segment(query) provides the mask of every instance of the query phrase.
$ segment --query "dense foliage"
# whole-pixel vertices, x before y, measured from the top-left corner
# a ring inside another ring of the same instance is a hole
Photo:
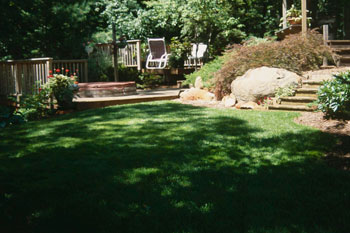
[[[186,38],[192,42],[201,42],[209,44],[211,54],[219,54],[227,44],[239,42],[246,37],[252,35],[262,37],[266,35],[273,35],[279,27],[279,20],[281,16],[282,1],[270,0],[136,0],[123,0],[119,1],[109,0],[39,0],[27,1],[12,0],[0,2],[1,13],[0,18],[1,33],[0,38],[0,59],[17,59],[37,57],[51,57],[65,59],[79,58],[86,57],[85,46],[90,39],[100,42],[108,42],[111,38],[111,23],[115,22],[117,26],[117,36],[126,35],[128,39],[144,39],[148,37],[166,37],[168,43],[172,37]],[[339,39],[349,37],[350,35],[348,22],[350,2],[346,0],[318,0],[310,2],[309,9],[313,20],[313,27],[320,26],[320,20],[335,20],[330,29],[332,34]],[[300,6],[300,0],[289,1],[289,4]]]
[[[317,102],[319,110],[325,113],[329,116],[336,117],[350,117],[350,71],[342,73],[335,75],[333,79],[326,81],[324,81],[323,85],[319,89],[318,94],[318,98]]]
[[[325,56],[331,58],[331,52],[329,48],[323,45],[323,40],[320,34],[312,31],[304,37],[297,34],[289,36],[284,40],[280,42],[261,43],[255,46],[236,46],[231,53],[231,57],[227,61],[215,75],[216,80],[215,93],[220,100],[225,95],[231,93],[231,85],[232,81],[243,74],[250,69],[265,66],[279,68],[283,68],[293,72],[300,73],[307,70],[317,69],[322,63]]]

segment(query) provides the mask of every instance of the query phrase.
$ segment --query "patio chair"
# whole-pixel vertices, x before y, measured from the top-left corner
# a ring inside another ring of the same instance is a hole
[[[192,49],[191,54],[188,58],[188,60],[185,64],[185,65],[190,66],[202,66],[203,64],[203,59],[207,50],[207,45],[202,43],[197,44],[199,45],[193,43],[192,45]]]
[[[147,58],[146,64],[146,68],[149,69],[163,69],[166,67],[169,55],[166,50],[165,42],[164,38],[148,38],[148,44],[150,53],[149,54]]]

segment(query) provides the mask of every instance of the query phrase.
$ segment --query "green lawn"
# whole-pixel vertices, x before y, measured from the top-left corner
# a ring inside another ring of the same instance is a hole
[[[239,232],[253,233],[350,232],[350,173],[328,167],[321,157],[336,143],[334,138],[317,130],[295,124],[296,113],[222,110],[196,107],[169,102],[155,102],[142,104],[118,106],[75,113],[53,119],[28,123],[19,127],[11,127],[0,131],[0,232],[67,233],[146,232],[173,233],[189,233],[206,232],[210,233]]]

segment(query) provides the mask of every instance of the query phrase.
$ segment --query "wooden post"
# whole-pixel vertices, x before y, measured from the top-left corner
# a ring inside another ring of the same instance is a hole
[[[283,0],[282,6],[282,10],[283,24],[283,29],[287,28],[287,18],[286,20],[287,16],[286,18],[287,10],[287,0]]]
[[[328,42],[327,42],[329,39],[329,27],[326,23],[324,26],[323,24],[323,35],[324,45],[328,45]],[[328,61],[326,57],[324,57],[323,60],[323,65],[321,65],[325,67],[328,66]]]
[[[137,40],[136,42],[137,58],[137,70],[140,71],[141,71],[142,67],[141,60],[141,40]]]
[[[48,74],[49,76],[49,71],[53,69],[52,68],[53,58],[48,58],[48,60],[46,62],[46,72],[45,79],[46,81],[45,82],[49,81],[47,79]]]
[[[305,35],[306,35],[307,31],[307,5],[306,0],[302,0],[302,34]]]
[[[88,82],[88,60],[87,60],[83,63],[84,65],[84,82]]]
[[[113,60],[114,64],[114,81],[117,82],[119,81],[118,72],[118,50],[116,40],[116,27],[114,21],[112,24],[113,43],[113,56],[114,62]]]

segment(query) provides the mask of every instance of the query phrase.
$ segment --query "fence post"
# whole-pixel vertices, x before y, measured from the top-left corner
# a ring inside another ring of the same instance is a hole
[[[141,71],[142,67],[141,60],[141,40],[137,40],[136,42],[137,58],[137,70],[140,71]]]

